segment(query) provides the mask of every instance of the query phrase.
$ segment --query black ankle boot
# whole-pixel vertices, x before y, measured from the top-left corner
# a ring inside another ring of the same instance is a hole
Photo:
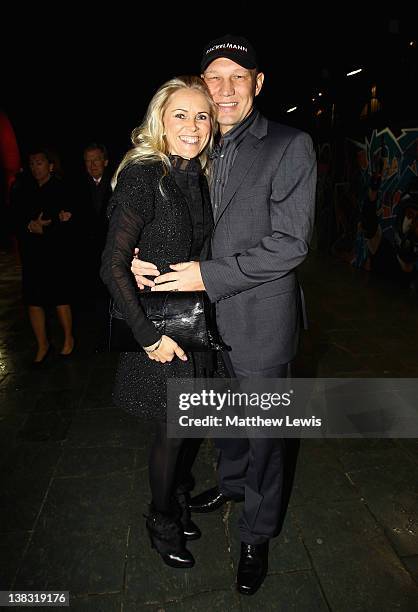
[[[152,547],[156,549],[166,564],[172,567],[181,568],[192,568],[195,562],[192,555],[185,547],[185,538],[180,521],[171,515],[165,514],[158,512],[151,506],[149,515],[147,518],[146,525],[149,535]]]
[[[190,496],[188,492],[184,490],[180,488],[175,491],[175,500],[177,503],[180,510],[180,514],[179,519],[183,529],[183,531],[187,541],[196,540],[202,536],[201,531],[197,525],[191,520],[191,514],[189,506]]]

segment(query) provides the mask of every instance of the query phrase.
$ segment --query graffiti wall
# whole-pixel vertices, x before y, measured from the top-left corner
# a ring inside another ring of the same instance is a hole
[[[382,130],[374,130],[367,137],[344,139],[344,159],[342,172],[334,171],[335,181],[319,173],[318,204],[320,216],[326,201],[332,200],[334,208],[334,230],[327,229],[328,240],[332,243],[330,249],[332,253],[356,266],[408,283],[418,272],[418,128],[401,129],[397,132],[387,127]],[[317,237],[324,235],[323,219],[318,218]],[[323,185],[328,185],[324,195]]]

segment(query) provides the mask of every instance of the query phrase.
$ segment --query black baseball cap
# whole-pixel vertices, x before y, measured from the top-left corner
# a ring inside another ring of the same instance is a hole
[[[216,59],[221,57],[230,59],[246,69],[250,69],[257,68],[257,60],[255,51],[250,42],[245,37],[228,34],[218,39],[214,40],[207,44],[204,49],[200,67],[202,74],[209,64]]]

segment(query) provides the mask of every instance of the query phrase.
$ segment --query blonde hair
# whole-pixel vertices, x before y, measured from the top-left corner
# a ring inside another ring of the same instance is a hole
[[[120,173],[128,164],[144,164],[159,161],[163,163],[164,175],[168,174],[171,168],[170,160],[168,156],[169,152],[164,134],[163,116],[171,96],[181,89],[190,89],[195,90],[203,94],[207,100],[210,110],[211,134],[207,147],[200,153],[199,158],[204,172],[208,174],[208,154],[213,146],[213,141],[217,124],[216,118],[217,108],[204,81],[199,76],[180,76],[172,79],[163,84],[154,95],[150,102],[143,122],[131,132],[131,140],[134,146],[125,155],[118,167],[112,179],[112,187],[115,188]],[[163,193],[160,181],[160,191]]]

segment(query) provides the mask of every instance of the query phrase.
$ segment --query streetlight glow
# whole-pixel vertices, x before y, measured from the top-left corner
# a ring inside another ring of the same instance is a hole
[[[361,68],[354,70],[346,74],[346,76],[351,76],[357,74],[363,70],[364,69]]]

